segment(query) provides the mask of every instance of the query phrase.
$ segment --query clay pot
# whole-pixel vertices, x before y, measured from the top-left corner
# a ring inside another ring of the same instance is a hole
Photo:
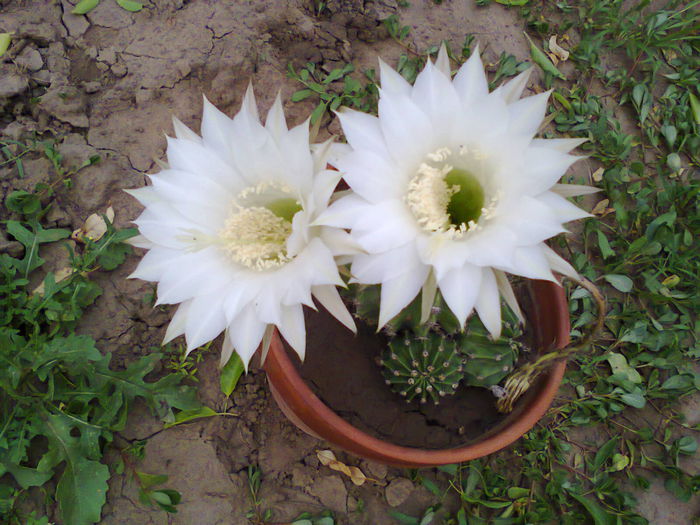
[[[279,335],[275,332],[264,366],[272,394],[280,408],[292,423],[305,432],[325,440],[357,456],[395,466],[412,467],[422,467],[463,462],[485,456],[507,447],[533,427],[549,408],[562,380],[566,366],[565,361],[557,362],[548,373],[542,374],[518,403],[514,411],[495,427],[478,438],[459,447],[439,450],[430,450],[396,445],[376,438],[358,429],[337,415],[315,395],[303,379],[290,359]],[[566,297],[562,286],[544,281],[530,281],[529,286],[532,306],[528,312],[528,319],[533,331],[535,348],[539,353],[568,345],[570,325]]]

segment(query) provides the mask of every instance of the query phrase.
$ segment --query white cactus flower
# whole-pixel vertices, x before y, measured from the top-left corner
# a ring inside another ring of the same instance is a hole
[[[351,236],[366,252],[353,257],[352,272],[354,281],[367,284],[381,284],[380,327],[394,317],[423,290],[423,312],[430,310],[437,287],[462,326],[474,308],[492,335],[498,338],[501,328],[500,295],[522,319],[507,273],[534,279],[554,280],[552,270],[568,275],[577,275],[574,269],[543,242],[565,230],[563,223],[590,215],[563,198],[596,191],[586,186],[556,184],[577,157],[566,154],[584,141],[580,139],[533,139],[544,117],[549,92],[520,99],[529,75],[527,71],[490,93],[478,48],[452,79],[447,54],[443,46],[434,65],[429,61],[412,86],[380,59],[381,84],[378,117],[347,109],[339,112],[340,121],[351,150],[334,162],[353,192],[337,200],[315,223],[351,229]]]
[[[221,359],[224,364],[235,350],[246,366],[266,333],[275,325],[290,345],[303,359],[307,340],[302,305],[314,307],[312,296],[352,331],[355,323],[340,299],[336,286],[345,286],[338,273],[335,257],[351,254],[356,248],[348,234],[340,229],[311,224],[325,209],[341,175],[325,168],[330,142],[310,150],[308,122],[288,130],[279,96],[270,110],[264,126],[260,123],[253,93],[249,87],[239,113],[231,120],[205,99],[200,137],[174,118],[175,139],[168,138],[168,167],[150,178],[153,185],[130,191],[146,208],[136,221],[140,234],[137,245],[149,249],[131,277],[157,282],[158,304],[180,304],[166,332],[165,343],[184,333],[189,352],[225,332]]]

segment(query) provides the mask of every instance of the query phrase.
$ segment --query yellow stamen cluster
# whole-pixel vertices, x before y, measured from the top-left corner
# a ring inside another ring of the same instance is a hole
[[[450,161],[462,164],[466,161],[468,166],[474,162],[482,166],[487,156],[478,148],[470,148],[460,145],[457,158],[454,157],[451,150],[443,147],[427,155],[427,162],[421,164],[416,174],[409,183],[405,201],[420,226],[426,231],[444,235],[453,240],[459,239],[470,232],[476,231],[484,227],[480,223],[493,218],[498,203],[501,197],[501,192],[492,196],[479,211],[473,209],[474,218],[457,224],[451,215],[450,206],[458,206],[458,209],[469,215],[469,207],[471,188],[476,184],[474,199],[483,199],[483,191],[470,169],[466,170],[454,167]],[[450,184],[454,179],[461,181],[457,184]]]
[[[254,270],[262,271],[281,266],[290,260],[286,252],[286,240],[292,232],[292,223],[278,216],[266,207],[255,207],[240,207],[228,218],[220,235],[225,253],[234,261]]]

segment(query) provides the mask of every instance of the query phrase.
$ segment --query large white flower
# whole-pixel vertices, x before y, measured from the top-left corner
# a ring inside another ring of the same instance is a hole
[[[567,275],[577,275],[572,267],[542,242],[564,230],[563,223],[589,215],[563,198],[596,191],[586,186],[556,184],[577,157],[566,154],[583,141],[579,139],[533,139],[543,119],[549,93],[519,99],[528,79],[529,70],[490,93],[478,49],[451,80],[448,57],[443,46],[435,65],[429,61],[412,86],[380,59],[381,85],[378,117],[343,108],[338,115],[351,150],[334,161],[353,193],[336,201],[316,223],[348,228],[366,253],[355,256],[351,270],[356,282],[381,285],[380,328],[413,300],[423,287],[424,313],[432,303],[437,287],[462,326],[474,308],[494,338],[501,334],[500,294],[520,316],[513,291],[504,272],[535,279],[554,280],[551,269]]]
[[[209,341],[225,330],[222,363],[227,361],[234,349],[246,365],[265,335],[274,326],[303,359],[306,339],[302,305],[314,306],[312,295],[352,331],[356,328],[335,287],[342,284],[334,257],[353,253],[353,244],[347,232],[335,228],[311,224],[325,208],[341,174],[325,169],[330,142],[310,151],[308,121],[288,131],[279,95],[270,110],[264,126],[260,123],[252,89],[248,89],[239,113],[231,120],[205,99],[200,137],[174,118],[175,139],[168,138],[168,168],[150,177],[153,185],[130,191],[146,208],[136,221],[140,234],[137,245],[149,249],[131,277],[158,282],[158,304],[180,304],[166,332],[164,343],[184,333],[189,351]]]

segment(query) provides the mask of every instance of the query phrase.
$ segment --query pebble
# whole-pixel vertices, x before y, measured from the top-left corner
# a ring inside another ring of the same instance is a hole
[[[385,496],[388,504],[392,507],[397,507],[406,501],[414,488],[413,483],[409,480],[405,478],[397,478],[391,481],[385,490]]]
[[[11,97],[22,93],[28,89],[29,85],[27,79],[22,76],[15,74],[0,75],[0,98]]]
[[[36,49],[29,47],[25,47],[19,55],[15,59],[15,63],[21,67],[33,72],[41,70],[44,64],[42,56]]]

